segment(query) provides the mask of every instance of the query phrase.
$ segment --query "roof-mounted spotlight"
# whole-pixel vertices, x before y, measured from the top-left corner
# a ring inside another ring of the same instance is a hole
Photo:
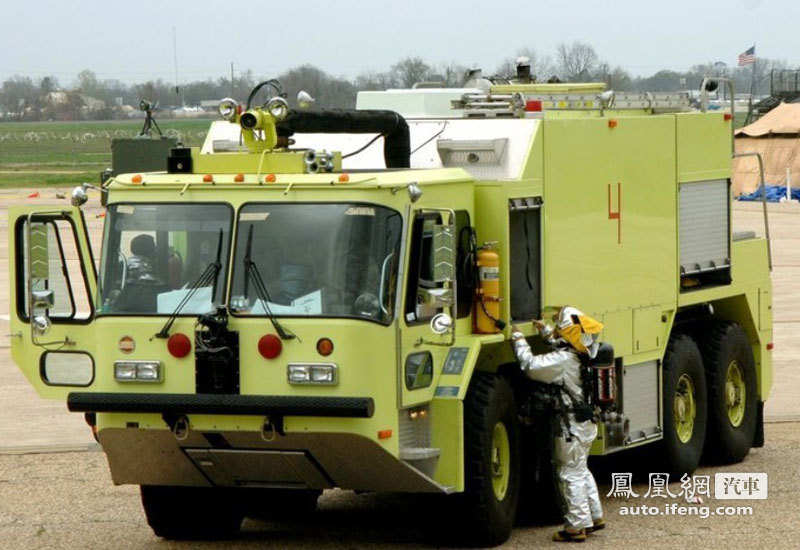
[[[225,98],[219,102],[218,107],[218,111],[221,116],[226,120],[230,122],[235,122],[236,117],[239,108],[239,104],[233,99],[229,98]]]
[[[282,97],[276,96],[269,100],[266,106],[267,110],[276,121],[281,121],[289,114],[289,106],[287,101]]]

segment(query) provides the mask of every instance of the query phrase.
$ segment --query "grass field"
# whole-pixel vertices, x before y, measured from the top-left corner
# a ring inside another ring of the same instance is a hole
[[[85,182],[98,183],[100,171],[111,165],[111,140],[116,137],[133,137],[138,134],[143,124],[142,120],[129,121],[74,122],[0,123],[0,187],[32,187],[70,185]],[[207,119],[160,120],[159,125],[165,135],[181,139],[186,146],[200,145],[211,122]]]

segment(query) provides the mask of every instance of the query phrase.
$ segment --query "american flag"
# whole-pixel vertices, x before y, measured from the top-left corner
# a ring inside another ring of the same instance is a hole
[[[738,56],[738,66],[742,66],[754,63],[756,59],[755,52],[755,46],[751,47],[742,53]]]

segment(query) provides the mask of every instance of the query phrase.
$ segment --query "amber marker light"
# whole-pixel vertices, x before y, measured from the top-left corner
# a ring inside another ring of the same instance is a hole
[[[274,173],[270,173],[265,176],[265,182],[268,183],[275,183],[276,181],[276,177]]]
[[[142,183],[143,179],[141,175],[139,174],[137,174],[133,176],[131,180],[132,182],[137,184]]]
[[[132,353],[135,349],[135,342],[132,337],[128,336],[123,336],[119,341],[118,345],[118,349],[122,352],[128,354]]]
[[[731,113],[725,113],[723,117],[725,122],[730,121],[731,121],[733,117]]]
[[[378,430],[377,435],[378,439],[383,440],[388,439],[392,437],[392,430],[390,429],[386,429],[384,430]]]
[[[244,174],[240,173],[239,173],[234,176],[234,180],[236,183],[240,183],[244,182]]]
[[[608,120],[608,127],[611,128],[616,128],[618,125],[618,121],[615,119],[612,119]]]
[[[203,182],[208,183],[212,183],[214,180],[213,175],[209,174],[205,174],[203,177]]]
[[[319,354],[326,357],[330,355],[333,352],[334,348],[333,342],[328,338],[322,338],[316,343],[316,348]]]
[[[176,333],[171,335],[167,341],[168,352],[174,357],[178,358],[182,358],[186,356],[190,353],[192,344],[188,336],[182,333]]]
[[[349,174],[345,173],[344,173],[340,175],[339,175],[338,179],[339,183],[346,183],[350,181],[350,179]]]

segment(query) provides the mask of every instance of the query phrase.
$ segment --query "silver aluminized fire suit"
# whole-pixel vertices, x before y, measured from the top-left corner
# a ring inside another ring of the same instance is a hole
[[[567,507],[565,515],[565,527],[573,529],[592,527],[593,521],[603,518],[602,508],[595,480],[587,465],[588,454],[592,443],[597,435],[597,426],[591,421],[577,422],[574,415],[571,411],[568,415],[570,433],[563,433],[555,437],[555,463],[560,490]],[[530,346],[521,334],[515,332],[512,336],[514,343],[514,350],[521,368],[530,379],[545,383],[562,385],[577,403],[583,401],[583,393],[581,378],[581,363],[577,352],[567,344],[549,353],[538,355],[532,354]],[[568,396],[563,396],[565,407],[572,407],[572,403]]]

